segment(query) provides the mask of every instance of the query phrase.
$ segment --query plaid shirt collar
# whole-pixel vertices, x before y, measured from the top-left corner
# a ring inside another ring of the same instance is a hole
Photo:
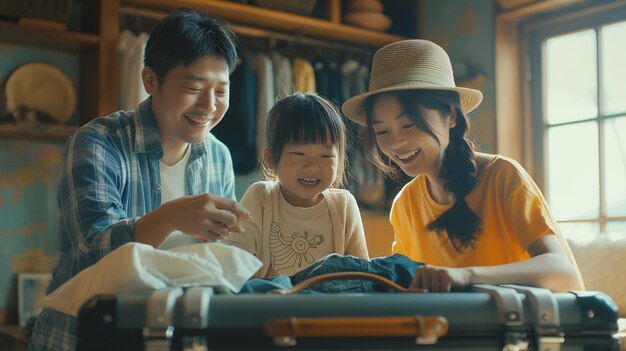
[[[135,135],[135,153],[155,153],[155,156],[159,159],[163,158],[164,153],[158,127],[151,106],[152,97],[151,96],[139,104],[136,110],[134,119],[136,132]],[[190,162],[204,156],[208,152],[207,147],[207,141],[191,145],[191,149]]]

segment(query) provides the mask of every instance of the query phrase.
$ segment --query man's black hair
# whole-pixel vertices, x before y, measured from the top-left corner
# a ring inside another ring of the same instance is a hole
[[[160,22],[151,33],[146,45],[144,59],[144,64],[155,72],[160,82],[164,81],[169,71],[180,64],[187,66],[203,56],[212,54],[224,58],[231,74],[235,68],[237,57],[234,35],[227,25],[216,19],[189,8],[179,8],[174,10]]]

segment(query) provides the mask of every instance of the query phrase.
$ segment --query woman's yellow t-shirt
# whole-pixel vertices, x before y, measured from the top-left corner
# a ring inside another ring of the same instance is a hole
[[[462,253],[456,250],[446,235],[427,230],[426,226],[451,206],[436,203],[427,189],[427,178],[423,175],[417,177],[403,188],[394,200],[390,216],[395,236],[392,252],[403,254],[414,260],[429,264],[450,267],[486,266],[506,264],[530,258],[527,250],[533,242],[544,235],[556,235],[567,257],[578,271],[575,261],[567,243],[561,234],[545,200],[536,184],[524,169],[515,160],[497,155],[480,172],[475,189],[465,197],[469,206],[482,220],[482,231],[477,235],[474,247],[467,248]],[[582,280],[578,272],[581,288]]]

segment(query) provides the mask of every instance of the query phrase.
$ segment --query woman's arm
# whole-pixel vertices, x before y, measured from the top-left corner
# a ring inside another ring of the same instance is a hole
[[[566,291],[578,288],[578,278],[575,270],[567,259],[555,235],[544,235],[533,242],[528,250],[531,258],[518,262],[494,266],[480,266],[457,268],[450,268],[427,265],[418,267],[411,287],[423,288],[433,291],[441,291],[462,290],[473,284],[515,284],[533,286],[545,288],[555,291]]]

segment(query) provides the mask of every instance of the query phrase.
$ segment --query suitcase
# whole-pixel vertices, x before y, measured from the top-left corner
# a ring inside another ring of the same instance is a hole
[[[618,315],[615,303],[606,294],[594,292],[553,293],[545,289],[511,285],[477,285],[467,292],[435,293],[409,292],[384,278],[363,273],[332,273],[313,278],[286,292],[259,294],[217,294],[212,287],[171,287],[145,295],[124,294],[96,296],[84,304],[79,312],[77,332],[79,350],[142,350],[151,351],[184,350],[476,350],[536,350],[547,351],[570,350],[619,350],[619,340],[616,336]],[[292,294],[320,281],[338,278],[364,278],[386,283],[399,293]]]

